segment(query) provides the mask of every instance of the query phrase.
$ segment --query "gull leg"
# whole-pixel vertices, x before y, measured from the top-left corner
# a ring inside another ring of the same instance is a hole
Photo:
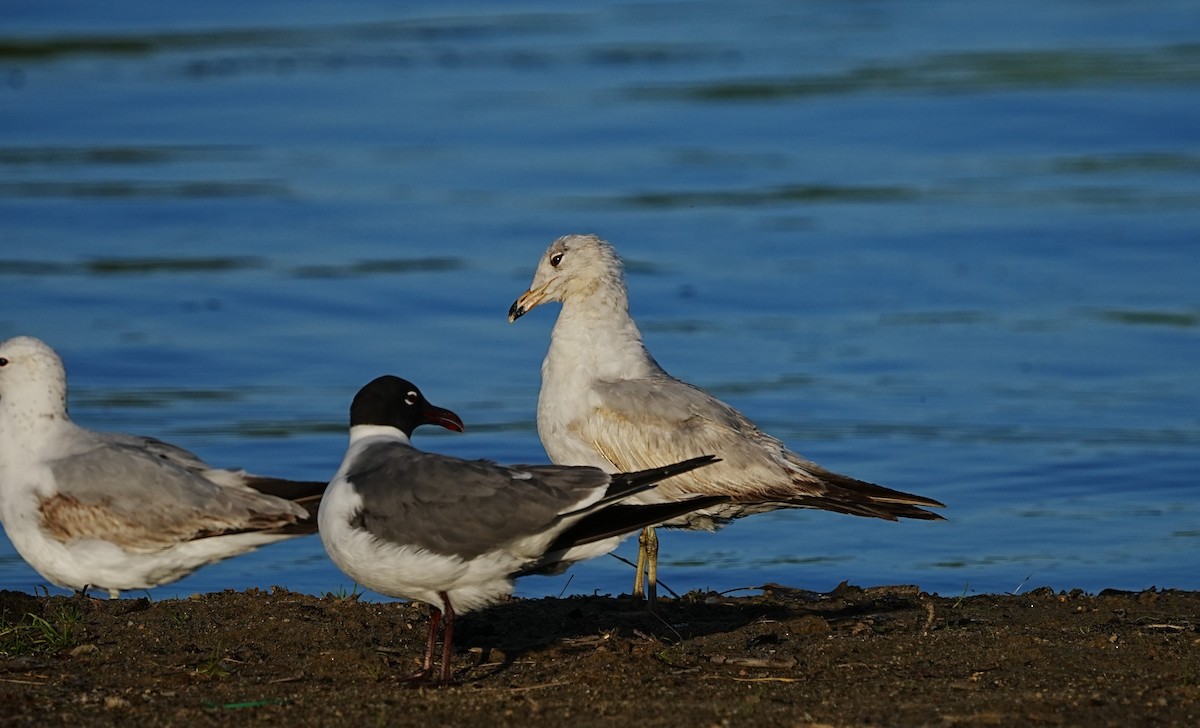
[[[647,563],[647,544],[649,539],[654,537],[653,531],[653,527],[645,527],[639,534],[638,542],[639,546],[636,567],[635,579],[632,594],[635,600],[640,600],[645,597],[644,580],[645,571]]]
[[[441,621],[442,612],[435,607],[431,607],[429,630],[427,640],[427,646],[423,669],[423,673],[426,677],[432,674],[434,656],[436,645],[438,628]]]
[[[438,592],[444,604],[445,624],[443,634],[442,667],[440,681],[442,685],[449,684],[451,675],[451,658],[455,617],[455,613],[446,592]]]
[[[657,574],[658,540],[654,527],[648,527],[642,532],[647,535],[645,546],[646,556],[647,590],[646,600],[649,608],[653,610],[657,600]]]
[[[82,589],[76,590],[74,596],[79,600],[80,604],[86,605],[87,609],[94,610],[99,609],[104,602],[100,598],[92,596],[88,593],[92,587],[86,584]],[[115,599],[119,597],[119,592],[115,591],[110,591],[110,599]]]
[[[429,679],[433,670],[433,662],[436,645],[438,628],[441,622],[442,614],[440,609],[430,606],[430,620],[428,632],[426,651],[423,669],[419,672],[404,679],[404,681],[421,682]]]

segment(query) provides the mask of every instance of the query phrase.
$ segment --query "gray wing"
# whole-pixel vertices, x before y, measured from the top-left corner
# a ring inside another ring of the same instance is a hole
[[[711,453],[722,459],[711,466],[664,480],[656,492],[666,501],[701,495],[726,495],[735,507],[746,503],[744,514],[785,506],[816,508],[892,520],[897,518],[938,519],[942,517],[914,506],[942,507],[936,500],[861,481],[829,471],[789,450],[782,442],[763,432],[742,414],[698,388],[664,374],[645,379],[601,382],[594,385],[599,401],[589,416],[570,424],[580,438],[589,443],[618,470],[635,470],[681,459],[697,452]]]
[[[112,444],[125,445],[143,450],[149,455],[184,469],[220,486],[268,495],[301,505],[307,513],[309,522],[300,532],[315,532],[317,511],[328,481],[299,481],[249,474],[245,470],[213,467],[188,450],[152,437],[117,433],[90,433],[102,441]]]
[[[817,479],[805,484],[803,466],[807,464],[788,451],[780,441],[762,432],[742,414],[700,389],[665,375],[648,379],[601,382],[594,385],[599,402],[590,413],[569,425],[581,439],[592,444],[619,471],[638,470],[704,453],[716,454],[722,461],[698,471],[680,475],[664,481],[657,490],[664,499],[672,500],[693,495],[728,495],[734,501],[775,501],[821,493],[823,488]]]
[[[611,477],[597,468],[552,466],[500,466],[484,460],[470,461],[419,451],[399,443],[381,443],[364,449],[356,468],[345,475],[363,499],[363,506],[352,522],[385,541],[413,545],[438,553],[469,559],[531,535],[554,529],[563,516],[603,498]]]
[[[63,541],[91,538],[109,541],[133,550],[157,550],[184,541],[226,533],[274,528],[288,525],[306,517],[304,509],[285,500],[241,489],[221,487],[162,454],[133,444],[111,441],[50,463],[57,485],[57,494],[41,503],[43,526]]]
[[[151,455],[195,473],[201,473],[213,468],[195,454],[185,449],[167,442],[152,437],[119,433],[97,433],[93,434],[105,442],[115,445],[124,445],[140,449]]]

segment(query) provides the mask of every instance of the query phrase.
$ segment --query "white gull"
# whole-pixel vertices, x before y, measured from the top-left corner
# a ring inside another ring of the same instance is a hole
[[[713,457],[701,457],[636,473],[611,474],[596,468],[547,465],[502,466],[485,460],[470,461],[416,449],[409,442],[414,429],[425,423],[462,431],[462,421],[454,412],[431,405],[413,383],[387,374],[372,381],[359,391],[351,404],[349,445],[343,461],[328,488],[319,513],[320,535],[333,562],[359,584],[382,594],[425,602],[432,607],[423,668],[412,679],[431,679],[439,623],[444,623],[439,683],[449,682],[455,616],[487,606],[512,593],[514,578],[531,573],[557,573],[573,562],[611,552],[622,535],[698,507],[711,506],[723,497],[631,507],[620,502],[651,488],[656,481],[712,463]]]
[[[63,362],[53,349],[35,337],[19,336],[0,342],[0,521],[17,552],[43,577],[59,586],[80,591],[98,587],[116,599],[120,590],[147,589],[177,580],[206,564],[250,551],[260,546],[314,531],[316,507],[326,484],[298,482],[252,476],[243,471],[212,468],[190,452],[150,437],[92,431],[75,424],[67,414],[67,385]]]
[[[723,494],[729,502],[666,521],[665,526],[712,531],[733,519],[782,507],[811,508],[892,520],[907,518],[933,520],[941,517],[920,507],[942,507],[936,500],[886,488],[831,472],[793,452],[779,440],[763,432],[739,412],[697,387],[670,376],[651,356],[631,315],[622,262],[611,244],[593,235],[567,235],[554,241],[539,262],[529,289],[515,301],[508,312],[510,323],[544,302],[559,301],[562,305],[542,368],[542,382],[537,411],[537,427],[545,450],[554,463],[595,466],[610,471],[634,470],[701,451],[721,457],[720,464],[674,478],[652,491],[634,497],[631,501],[647,503]],[[649,579],[649,602],[655,599],[657,541],[652,527],[643,531],[633,594],[641,596],[644,569]]]

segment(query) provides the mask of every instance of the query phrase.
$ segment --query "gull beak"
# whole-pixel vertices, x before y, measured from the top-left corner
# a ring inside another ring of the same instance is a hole
[[[510,323],[514,322],[544,301],[546,294],[546,289],[544,285],[543,287],[536,289],[529,289],[516,300],[509,309],[508,315],[508,319]]]
[[[463,432],[465,428],[461,419],[455,412],[426,403],[426,407],[422,413],[426,423],[439,425],[449,430],[459,432]]]

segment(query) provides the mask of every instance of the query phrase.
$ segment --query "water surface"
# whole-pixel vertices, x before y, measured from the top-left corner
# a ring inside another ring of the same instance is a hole
[[[814,512],[777,512],[742,521],[716,534],[664,533],[661,577],[674,590],[743,588],[774,581],[807,588],[905,582],[943,593],[1014,591],[1029,588],[1198,588],[1200,433],[1200,306],[1196,238],[1200,223],[1200,19],[1190,2],[843,3],[751,3],[433,4],[216,3],[166,10],[125,3],[7,3],[0,28],[0,335],[37,334],[66,358],[73,416],[86,426],[159,435],[216,462],[294,478],[328,478],[342,457],[348,402],[360,385],[383,372],[406,376],[467,421],[467,434],[420,432],[424,448],[515,463],[544,460],[534,422],[539,370],[556,310],[546,306],[509,327],[504,317],[550,240],[568,232],[599,232],[626,256],[633,310],[657,359],[671,372],[713,391],[804,454],[834,470],[946,501],[948,522],[893,524]],[[313,593],[353,588],[309,537],[204,569],[154,596],[277,584]],[[610,557],[520,584],[524,595],[627,591],[631,569]],[[33,591],[44,582],[0,539],[0,588]]]

